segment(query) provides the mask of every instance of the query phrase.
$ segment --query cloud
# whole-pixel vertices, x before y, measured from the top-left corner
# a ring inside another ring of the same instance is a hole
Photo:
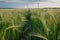
[[[18,2],[20,0],[6,0],[6,2]]]
[[[37,6],[38,8],[37,3],[32,3],[32,4],[25,6],[28,8],[37,8]]]
[[[42,8],[46,7],[44,8],[55,7],[60,7],[60,3],[54,3],[48,2],[44,2],[40,4],[41,9]]]
[[[60,7],[60,0],[0,0],[0,8],[3,8],[1,7],[6,8],[28,8],[26,7],[31,8],[38,8],[38,7],[37,3],[40,2],[39,6],[40,8],[49,7]]]
[[[9,2],[19,2],[19,0],[0,0],[0,1]]]
[[[59,1],[60,1],[60,0],[46,0],[49,1],[56,1],[54,2]]]
[[[0,0],[0,1],[9,2],[38,2],[41,1],[39,2],[43,1],[47,1],[45,0]]]
[[[54,3],[60,2],[60,0],[46,0],[49,2],[56,2]]]
[[[40,8],[51,8],[55,7],[58,8],[60,7],[60,3],[56,3],[46,2],[40,2],[39,7]],[[36,3],[28,5],[28,8],[38,8],[38,5],[39,4]]]

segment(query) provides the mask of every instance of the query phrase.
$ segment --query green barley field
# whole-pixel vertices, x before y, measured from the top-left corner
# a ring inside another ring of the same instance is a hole
[[[60,40],[60,9],[58,8],[43,8],[39,9],[0,9],[0,40]]]

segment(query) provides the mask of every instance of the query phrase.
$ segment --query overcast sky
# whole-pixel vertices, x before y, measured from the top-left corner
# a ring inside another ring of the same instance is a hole
[[[28,8],[26,7],[31,8],[38,8],[37,2],[38,3],[39,2],[40,3],[39,6],[40,8],[49,7],[60,7],[60,0],[0,0],[0,8]]]

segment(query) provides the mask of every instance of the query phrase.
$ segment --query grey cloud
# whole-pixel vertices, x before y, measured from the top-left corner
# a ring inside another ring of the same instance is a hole
[[[9,2],[6,0],[0,0],[0,8],[10,8],[14,7],[12,8],[18,7],[22,7],[26,6],[27,2],[29,6],[30,5],[34,2],[45,2],[47,0],[17,0],[17,2],[10,2],[13,0],[9,0],[11,1]],[[6,3],[6,1],[7,1],[7,2]]]

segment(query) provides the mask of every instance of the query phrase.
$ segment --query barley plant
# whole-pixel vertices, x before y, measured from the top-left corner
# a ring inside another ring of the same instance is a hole
[[[0,9],[0,40],[60,40],[60,9],[52,8],[48,9],[50,8],[46,8],[42,9]]]

